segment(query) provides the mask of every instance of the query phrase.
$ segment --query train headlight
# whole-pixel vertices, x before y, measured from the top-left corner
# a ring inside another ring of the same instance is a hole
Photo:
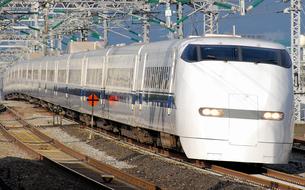
[[[224,116],[224,112],[223,109],[211,108],[201,108],[200,107],[199,112],[202,116],[207,116],[218,117],[222,117]]]
[[[263,114],[263,118],[266,119],[271,119],[271,114],[272,116],[271,112],[266,112]]]
[[[280,112],[264,112],[263,117],[263,119],[270,120],[282,120],[284,117],[284,113]]]

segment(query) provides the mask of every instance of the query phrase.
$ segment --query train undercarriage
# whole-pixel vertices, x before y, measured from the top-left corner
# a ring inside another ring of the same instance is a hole
[[[140,143],[145,144],[156,147],[161,147],[165,149],[170,149],[179,152],[183,152],[183,150],[178,136],[162,132],[145,129],[138,127],[130,126],[125,124],[110,120],[94,116],[93,121],[93,127],[97,129],[103,130],[114,134],[134,140]],[[73,120],[81,123],[87,126],[91,126],[91,115],[85,113],[81,113],[77,111],[48,102],[25,94],[19,93],[6,94],[5,99],[8,100],[23,100],[28,102],[32,104],[38,105],[42,107],[47,109],[55,114],[59,115],[64,116]]]

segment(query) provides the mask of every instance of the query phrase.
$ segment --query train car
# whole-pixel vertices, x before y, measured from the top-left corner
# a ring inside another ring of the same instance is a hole
[[[137,140],[141,142],[178,150],[184,152],[188,158],[195,159],[255,163],[269,163],[274,164],[287,163],[292,146],[293,134],[293,91],[291,62],[290,57],[283,46],[272,42],[243,38],[236,36],[217,36],[196,37],[180,40],[175,40],[117,47],[115,46],[99,50],[45,58],[21,62],[9,68],[5,74],[4,81],[4,93],[7,98],[18,97],[25,97],[30,100],[35,100],[62,107],[67,115],[78,117],[83,121],[90,120],[91,109],[86,102],[86,97],[93,92],[100,97],[100,103],[94,109],[96,125],[105,129],[113,131]],[[124,125],[105,125],[105,122],[118,122]]]

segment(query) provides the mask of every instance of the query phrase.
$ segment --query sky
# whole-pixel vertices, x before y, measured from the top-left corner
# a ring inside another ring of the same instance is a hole
[[[265,0],[263,3],[244,16],[237,15],[233,15],[220,19],[219,25],[221,33],[226,33],[232,31],[232,26],[235,25],[236,27],[237,34],[246,34],[250,35],[252,34],[265,36],[265,38],[272,40],[278,41],[286,44],[287,46],[290,42],[290,14],[286,14],[282,13],[283,9],[290,7],[290,3],[283,3],[278,0]],[[301,11],[301,18],[305,18],[304,11]],[[304,28],[303,25],[302,23],[302,28]]]
[[[265,0],[264,2],[255,8],[244,16],[240,16],[239,14],[229,14],[229,16],[227,12],[222,12],[219,19],[219,33],[224,34],[232,34],[232,28],[234,24],[236,28],[236,33],[239,35],[257,35],[264,36],[265,39],[267,39],[279,42],[287,46],[290,44],[290,14],[286,14],[282,13],[283,9],[290,7],[290,3],[283,3],[282,0]],[[203,25],[203,18],[202,14],[197,14],[196,16],[192,16],[185,22],[185,26],[184,30],[185,36],[194,35],[202,35]],[[155,24],[151,24],[151,32],[150,36],[152,41],[167,40],[168,31]],[[123,43],[132,43],[132,41],[123,37],[114,34],[110,34],[110,44]],[[127,24],[127,27],[135,31],[140,31],[141,25],[139,24]],[[160,12],[159,18],[164,19],[162,10],[164,7],[160,6],[157,11],[161,11]],[[185,7],[185,14],[190,12],[191,8]],[[301,13],[301,18],[305,20],[305,15],[303,9]],[[124,34],[131,35],[124,31],[120,31],[120,29],[116,29]],[[304,21],[302,21],[302,30],[305,31],[304,28]],[[249,3],[249,0],[245,1]],[[172,20],[175,20],[174,16]]]

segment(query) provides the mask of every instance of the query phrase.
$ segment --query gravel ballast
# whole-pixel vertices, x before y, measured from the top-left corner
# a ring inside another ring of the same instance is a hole
[[[0,134],[0,189],[3,190],[11,189],[14,190],[37,190],[48,189],[53,190],[66,189],[70,190],[75,189],[83,189],[90,190],[95,188],[88,186],[88,183],[74,176],[55,167],[44,161],[36,160],[30,155],[25,152],[17,146],[11,142],[9,142]]]
[[[181,164],[144,151],[138,151],[137,148],[130,148],[129,145],[125,145],[121,143],[117,143],[106,137],[95,134],[93,140],[87,141],[90,132],[88,130],[73,126],[60,128],[51,128],[53,127],[42,129],[42,132],[60,141],[68,146],[77,150],[85,154],[90,155],[96,159],[110,164],[123,170],[128,173],[155,183],[162,188],[175,190],[184,189],[225,189],[229,190],[238,189],[259,189],[259,188],[220,177],[216,175],[212,175],[208,172]]]

